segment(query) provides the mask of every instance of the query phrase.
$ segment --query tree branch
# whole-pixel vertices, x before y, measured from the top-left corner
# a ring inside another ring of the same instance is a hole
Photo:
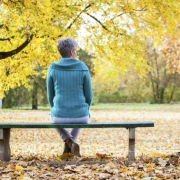
[[[88,13],[85,13],[99,23],[102,27],[104,29],[109,32],[108,28],[99,20],[95,17],[92,15]]]
[[[117,16],[114,16],[113,19],[112,17],[110,21],[114,20],[116,18],[121,16],[125,14],[126,13],[122,13],[118,14]]]
[[[87,5],[76,17],[67,27],[66,29],[70,29],[73,24],[75,23],[82,13],[83,13],[94,4],[92,3],[88,5]],[[57,37],[62,37],[62,34],[61,34]]]
[[[26,47],[31,41],[33,37],[33,35],[30,35],[26,40],[25,42],[20,45],[20,46],[15,49],[11,51],[5,52],[0,52],[0,60],[3,59],[5,59],[14,55],[18,53]]]
[[[10,38],[0,38],[0,41],[10,41]]]
[[[146,6],[141,9],[133,9],[133,11],[147,11],[148,9]]]
[[[77,16],[71,23],[67,28],[68,29],[72,28],[71,27],[76,21],[82,13],[86,11],[89,7],[91,7],[92,4],[90,4],[86,6]]]

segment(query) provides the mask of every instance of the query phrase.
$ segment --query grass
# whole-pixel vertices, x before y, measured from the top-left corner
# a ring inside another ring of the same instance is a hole
[[[141,103],[97,103],[99,104],[92,105],[90,109],[93,110],[128,110],[135,111],[142,110],[157,111],[163,109],[161,108],[165,109],[174,110],[172,111],[180,110],[180,105],[179,103],[173,104],[159,104]],[[16,110],[32,110],[31,106],[24,106],[20,107],[15,107],[7,109],[3,109],[3,111]],[[45,105],[47,106],[38,106],[38,110],[43,110],[48,111],[50,110],[49,106]]]
[[[141,103],[100,103],[98,104],[94,105],[96,106],[91,106],[91,109],[96,110],[101,110],[99,109],[106,110],[140,110],[144,109],[149,110],[147,109],[152,110],[157,110],[163,108],[179,109],[180,108],[180,104],[157,104]]]

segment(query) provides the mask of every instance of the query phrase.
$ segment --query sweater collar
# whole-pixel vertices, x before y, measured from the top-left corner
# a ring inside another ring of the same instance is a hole
[[[53,68],[65,70],[88,70],[86,66],[80,61],[76,59],[72,58],[62,58],[55,63],[53,63]]]
[[[74,58],[62,58],[56,62],[58,63],[56,64],[60,64],[58,65],[63,64],[69,64],[67,65],[71,64],[75,64],[80,62],[80,61]]]

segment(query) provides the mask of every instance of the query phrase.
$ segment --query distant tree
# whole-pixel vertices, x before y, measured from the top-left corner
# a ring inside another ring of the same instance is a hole
[[[39,76],[33,79],[32,80],[32,88],[30,94],[31,92],[31,102],[32,108],[33,110],[37,110],[39,105],[42,104],[40,105],[44,105],[48,103],[47,101],[46,88],[46,80],[43,78]]]
[[[88,54],[85,50],[81,49],[78,50],[78,55],[79,59],[85,63],[88,67],[91,75],[92,77],[94,74],[94,67],[93,60],[94,56],[92,54]]]
[[[168,73],[168,71],[166,67],[166,57],[156,48],[154,46],[151,38],[147,38],[147,52],[146,50],[147,58],[147,62],[150,67],[150,69],[148,73],[148,75],[150,79],[153,97],[153,102],[156,103],[169,103],[172,101],[174,93],[177,87],[179,87],[180,83],[178,82],[180,77],[180,75],[177,73],[172,74]]]
[[[164,39],[162,48],[161,49],[161,53],[165,56],[166,60],[166,68],[168,72],[172,74],[176,73],[180,74],[180,23],[178,27],[177,26],[178,35],[176,36],[170,35],[166,35]]]
[[[31,96],[30,92],[22,86],[18,87],[14,88],[16,89],[11,89],[5,92],[5,98],[3,100],[3,108],[8,108],[17,107],[22,105],[26,105],[30,103],[30,101],[29,101]]]
[[[36,77],[36,78],[31,80],[30,85],[31,83],[31,87],[30,89],[24,88],[26,87],[21,86],[14,89],[11,89],[5,92],[5,97],[3,100],[3,108],[9,108],[21,106],[27,105],[31,105],[32,109],[37,110],[39,105],[45,105],[49,102],[47,102],[46,89],[46,84],[45,79],[40,77]]]

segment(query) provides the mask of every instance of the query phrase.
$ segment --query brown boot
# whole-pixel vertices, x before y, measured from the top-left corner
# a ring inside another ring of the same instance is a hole
[[[71,151],[71,153],[75,156],[81,157],[80,152],[80,147],[79,146],[76,142],[72,141],[74,140],[69,138],[65,140],[67,141],[64,142],[66,142],[68,146]]]
[[[71,149],[68,147],[67,143],[64,143],[64,147],[63,154],[71,153]]]

